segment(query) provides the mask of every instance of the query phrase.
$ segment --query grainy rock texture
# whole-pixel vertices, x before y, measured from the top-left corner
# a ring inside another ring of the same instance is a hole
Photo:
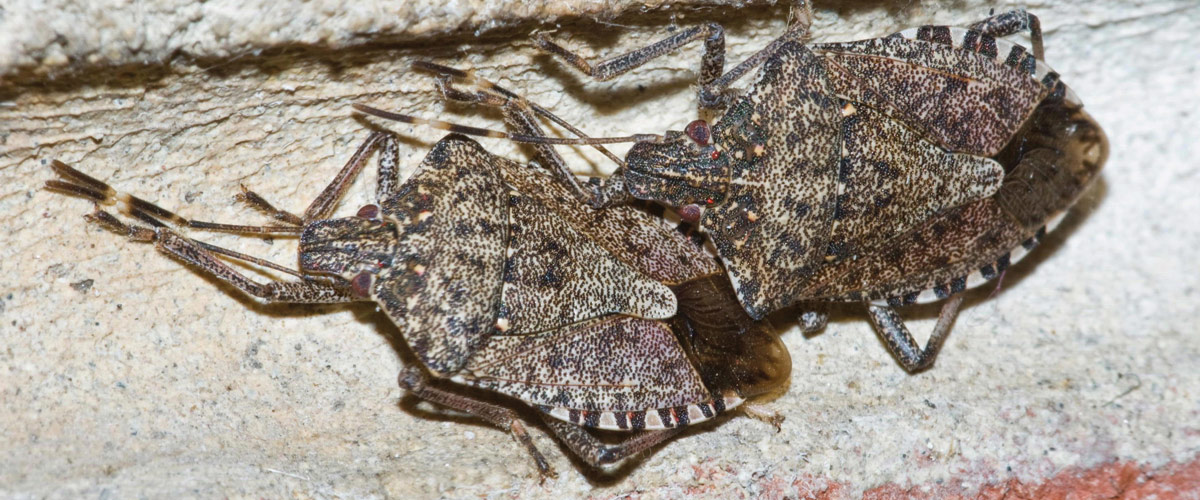
[[[479,34],[536,21],[552,21],[565,16],[588,16],[598,20],[614,18],[625,12],[661,8],[677,3],[688,5],[731,3],[697,0],[607,1],[569,0],[516,2],[472,0],[450,2],[425,0],[398,2],[344,2],[333,0],[290,2],[223,0],[203,2],[164,0],[141,2],[101,0],[88,2],[55,1],[47,2],[15,2],[10,6],[0,7],[0,77],[26,72],[38,75],[64,70],[75,70],[101,65],[147,64],[165,62],[176,56],[224,59],[236,58],[282,47],[302,47],[306,49],[340,49],[372,42],[420,41],[461,32]]]
[[[784,29],[787,6],[701,7],[680,0],[667,9],[636,10],[631,2],[457,2],[341,3],[323,2],[92,3],[16,1],[0,12],[0,167],[0,430],[0,497],[434,497],[849,498],[868,492],[884,498],[983,494],[1069,478],[1135,488],[1165,470],[1156,483],[1194,489],[1200,440],[1200,343],[1194,320],[1200,316],[1198,164],[1200,5],[1191,0],[1142,3],[1076,0],[1058,5],[1030,4],[1045,26],[1047,57],[1110,135],[1113,150],[1100,182],[1044,245],[1008,273],[1001,288],[974,291],[934,369],[910,377],[892,360],[857,307],[842,308],[821,335],[801,336],[786,312],[776,316],[795,363],[791,388],[769,405],[787,417],[781,431],[742,416],[698,427],[608,477],[585,471],[535,425],[534,438],[560,473],[541,485],[524,451],[502,430],[402,398],[394,376],[411,358],[391,325],[370,307],[264,306],[154,251],[83,222],[91,204],[41,190],[49,159],[61,159],[117,186],[198,219],[253,223],[263,219],[232,199],[242,183],[290,210],[302,210],[365,136],[368,121],[350,115],[351,102],[496,128],[503,127],[496,113],[441,104],[429,78],[408,69],[419,58],[467,68],[521,92],[596,136],[678,129],[695,117],[694,83],[699,51],[696,46],[609,83],[594,83],[530,48],[528,33],[562,23],[556,37],[584,50],[609,55],[656,40],[675,27],[716,20],[728,27],[730,61],[740,61]],[[1014,5],[974,0],[921,0],[900,4],[860,0],[816,5],[815,40],[845,40],[878,36],[917,24],[965,24]],[[290,265],[295,262],[295,242],[204,234],[204,240]],[[385,123],[405,138],[402,163],[411,170],[441,132]],[[341,214],[372,200],[372,172],[350,190]],[[581,151],[569,158],[582,172],[612,168],[596,155]],[[489,151],[527,159],[527,150],[487,139]],[[936,309],[908,311],[925,333]]]

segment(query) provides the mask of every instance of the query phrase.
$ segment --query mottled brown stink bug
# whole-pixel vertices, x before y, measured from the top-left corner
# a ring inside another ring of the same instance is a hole
[[[562,174],[580,197],[599,207],[616,205],[635,197],[676,207],[710,236],[746,311],[754,318],[799,303],[806,329],[822,326],[821,301],[864,302],[872,321],[900,363],[911,372],[931,364],[957,312],[962,291],[996,277],[1037,243],[1095,178],[1108,153],[1103,131],[1081,110],[1082,104],[1043,61],[1038,18],[1019,10],[992,17],[966,28],[923,26],[881,38],[842,43],[803,44],[810,14],[803,2],[799,22],[757,54],[723,75],[723,30],[716,23],[690,29],[645,48],[593,65],[543,37],[537,44],[598,79],[609,79],[694,40],[706,41],[700,73],[700,106],[726,111],[712,127],[698,119],[681,132],[606,139],[637,141],[611,178],[584,182]],[[915,342],[893,307],[947,299],[925,350]],[[728,85],[761,63],[761,78],[743,95],[726,91]],[[559,144],[593,144],[600,139],[546,139],[515,137],[517,141]],[[1031,34],[1034,51],[998,38],[1026,30]]]
[[[118,206],[121,210],[153,227],[127,225],[99,207],[89,218],[136,241],[153,242],[159,250],[226,281],[246,293],[269,302],[332,303],[373,300],[393,320],[422,365],[402,372],[399,383],[417,397],[466,411],[506,429],[529,451],[543,476],[553,473],[514,411],[455,390],[455,383],[483,388],[513,397],[539,409],[551,430],[587,462],[601,467],[657,444],[688,425],[705,420],[787,382],[791,359],[768,324],[745,316],[715,260],[659,218],[630,206],[598,211],[581,204],[548,173],[488,154],[477,143],[459,135],[438,142],[409,180],[399,183],[396,142],[391,135],[374,131],[302,217],[276,209],[255,193],[246,191],[243,197],[284,225],[242,226],[190,221],[56,161],[51,166],[64,180],[47,181],[47,188]],[[165,226],[162,221],[197,229],[299,235],[300,272],[188,238]],[[352,217],[329,219],[339,199],[375,149],[379,149],[378,205],[365,205]],[[221,261],[218,254],[299,276],[301,281],[255,282]],[[584,431],[583,427],[642,432],[617,445],[605,445]]]

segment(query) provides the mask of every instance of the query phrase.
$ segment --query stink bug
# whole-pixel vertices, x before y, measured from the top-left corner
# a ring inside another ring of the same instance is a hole
[[[1095,178],[1108,153],[1102,130],[1081,110],[1082,104],[1043,61],[1039,20],[1021,10],[994,16],[964,28],[926,26],[871,40],[807,45],[802,42],[812,15],[803,1],[799,22],[761,51],[723,75],[723,30],[716,23],[690,29],[650,46],[593,65],[542,36],[535,43],[597,79],[609,79],[690,42],[703,39],[706,47],[700,70],[700,107],[726,110],[714,126],[696,120],[682,132],[607,139],[635,141],[619,171],[608,179],[582,182],[569,175],[561,176],[581,198],[598,207],[620,204],[634,197],[676,207],[710,236],[746,311],[755,319],[794,303],[803,306],[806,329],[822,326],[821,301],[861,301],[895,357],[910,372],[930,365],[958,310],[961,291],[996,277],[1043,236]],[[926,349],[918,346],[893,308],[905,304],[946,300]],[[760,79],[741,96],[726,91],[730,83],[762,64]],[[520,141],[550,144],[595,144],[599,139],[546,139],[514,137]],[[1028,29],[1034,50],[998,38]]]
[[[399,183],[396,142],[391,135],[374,131],[302,217],[276,209],[249,190],[242,196],[284,225],[239,226],[187,220],[56,161],[51,166],[64,180],[47,181],[48,188],[112,205],[152,227],[131,225],[98,208],[89,218],[136,241],[153,242],[159,250],[230,283],[243,292],[269,302],[335,303],[372,300],[393,320],[423,367],[412,367],[400,375],[400,385],[418,397],[466,411],[506,429],[529,451],[542,475],[554,474],[514,411],[454,390],[453,383],[475,386],[511,396],[540,410],[553,432],[588,463],[605,466],[663,441],[688,425],[705,420],[784,383],[790,372],[790,358],[768,325],[745,316],[715,260],[680,233],[662,226],[660,219],[632,207],[599,211],[579,204],[547,173],[491,155],[465,136],[450,136],[438,142],[409,180]],[[189,238],[165,226],[164,221],[199,229],[300,235],[299,272]],[[363,206],[353,217],[329,218],[335,205],[375,149],[379,150],[378,204]],[[299,276],[301,281],[255,282],[220,260],[218,254]],[[614,446],[605,445],[583,431],[584,427],[644,432]]]

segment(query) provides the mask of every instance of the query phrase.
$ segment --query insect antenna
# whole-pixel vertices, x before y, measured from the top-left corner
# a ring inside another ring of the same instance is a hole
[[[89,199],[99,205],[111,206],[116,205],[119,211],[155,227],[164,225],[162,221],[167,221],[180,226],[196,229],[247,234],[299,234],[303,228],[298,226],[255,226],[227,224],[190,220],[176,214],[155,204],[132,195],[119,192],[107,184],[83,173],[58,160],[52,160],[50,166],[60,176],[67,180],[50,180],[45,183],[46,188],[52,190]]]
[[[400,122],[426,126],[437,129],[474,136],[507,139],[517,143],[560,145],[592,145],[650,141],[658,141],[662,139],[662,135],[654,134],[636,134],[628,136],[608,137],[560,138],[553,137],[514,134],[488,129],[463,125],[439,120],[427,119],[405,114],[391,112],[356,103],[352,105],[356,111],[381,118]]]
[[[157,234],[149,228],[124,223],[111,214],[101,209],[96,205],[93,213],[83,216],[88,220],[98,224],[106,229],[136,241],[147,242],[154,242]],[[266,260],[203,242],[192,238],[187,238],[206,251],[251,263],[301,278],[308,278],[297,271]],[[155,221],[156,227],[163,225]]]

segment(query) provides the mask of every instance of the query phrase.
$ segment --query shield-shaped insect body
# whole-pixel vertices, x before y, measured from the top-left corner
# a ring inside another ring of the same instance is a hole
[[[512,410],[454,390],[457,383],[506,394],[542,411],[554,433],[586,461],[598,466],[609,465],[664,440],[690,424],[705,421],[753,396],[784,385],[790,372],[790,359],[769,325],[745,316],[715,260],[657,217],[632,207],[598,211],[581,204],[547,173],[491,155],[465,136],[450,136],[437,143],[415,172],[402,184],[397,177],[398,152],[393,136],[375,131],[302,217],[275,209],[251,191],[242,196],[286,224],[281,226],[233,226],[187,220],[55,161],[54,170],[66,180],[48,181],[49,188],[113,205],[153,227],[129,225],[99,209],[90,217],[135,241],[154,242],[159,249],[266,301],[324,303],[375,301],[394,323],[422,366],[409,368],[400,378],[401,385],[420,398],[472,413],[508,430],[528,450],[543,475],[553,473]],[[161,220],[200,229],[299,234],[299,272],[200,242],[166,227]],[[364,206],[353,217],[329,218],[335,203],[374,150],[379,150],[378,204]],[[302,281],[255,282],[221,261],[219,254],[303,277]],[[596,428],[641,432],[623,443],[605,446],[581,429]]]
[[[707,41],[700,77],[702,106],[726,109],[713,126],[696,120],[684,130],[638,142],[630,150],[617,177],[585,184],[566,178],[599,207],[632,197],[676,206],[710,236],[746,311],[756,319],[783,307],[827,301],[861,301],[867,303],[871,318],[906,369],[917,370],[930,364],[962,300],[951,296],[1003,274],[1003,269],[1033,247],[1096,177],[1108,153],[1103,131],[1085,114],[1077,97],[1042,60],[1040,22],[1022,10],[987,18],[966,28],[923,26],[881,38],[841,43],[804,44],[808,15],[762,51],[720,77],[723,55],[722,29],[711,24],[684,32],[643,49],[593,65],[542,37],[538,45],[599,78],[610,78],[693,40]],[[892,306],[948,299],[927,349],[918,349]],[[761,63],[760,78],[741,95],[726,93],[727,85]],[[1031,32],[1033,51],[1001,38],[1021,31]]]

